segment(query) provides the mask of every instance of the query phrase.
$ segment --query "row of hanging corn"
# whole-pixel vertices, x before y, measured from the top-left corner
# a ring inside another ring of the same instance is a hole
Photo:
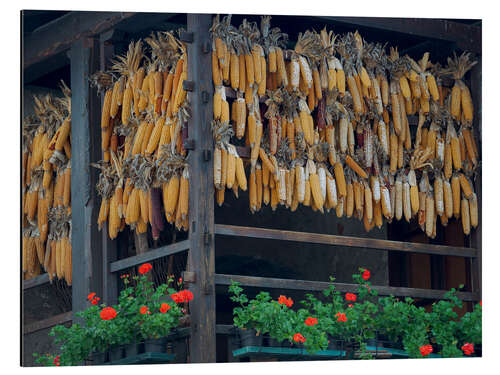
[[[54,277],[65,279],[69,286],[72,281],[71,222],[71,92],[62,81],[63,97],[55,97],[49,94],[42,96],[35,96],[35,115],[26,117],[23,124],[22,163],[22,267],[24,279],[30,279],[42,273],[43,268],[48,274],[51,281]]]
[[[104,95],[101,120],[103,161],[93,166],[101,169],[97,189],[102,199],[98,219],[99,230],[107,221],[109,238],[113,239],[128,225],[139,234],[146,233],[148,222],[151,226],[153,238],[157,240],[164,227],[163,214],[169,224],[174,224],[178,230],[188,230],[188,218],[189,173],[183,141],[185,137],[185,123],[189,117],[187,96],[182,83],[187,79],[187,53],[185,45],[171,32],[158,32],[145,39],[146,45],[140,40],[131,43],[126,54],[115,59],[109,72],[99,72],[90,79]]]
[[[448,66],[444,68],[431,62],[426,52],[418,62],[407,56],[399,56],[397,48],[391,48],[388,55],[384,46],[366,42],[357,32],[339,36],[325,30],[300,32],[294,50],[286,50],[287,35],[270,26],[270,17],[262,17],[260,26],[244,20],[238,28],[232,25],[230,15],[221,19],[216,16],[212,28],[212,77],[215,89],[213,98],[214,176],[217,203],[222,206],[226,187],[238,195],[238,189],[249,190],[249,207],[253,214],[269,203],[274,211],[281,204],[293,211],[301,204],[321,212],[335,210],[337,217],[355,217],[362,220],[367,231],[388,221],[415,218],[428,237],[435,238],[437,217],[445,227],[452,217],[460,219],[465,234],[478,225],[478,204],[472,181],[479,162],[479,155],[473,132],[473,107],[469,89],[462,80],[466,72],[475,64],[466,53],[448,59]],[[251,151],[247,178],[244,163],[235,146],[244,143]],[[418,115],[418,125],[413,138],[408,119],[409,115]],[[441,84],[447,75],[456,81],[451,89]]]

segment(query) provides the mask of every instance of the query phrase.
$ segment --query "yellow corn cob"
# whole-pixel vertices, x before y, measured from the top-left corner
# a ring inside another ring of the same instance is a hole
[[[468,123],[472,123],[473,119],[473,105],[470,92],[468,87],[462,82],[461,89],[461,107],[467,124]]]
[[[238,184],[240,189],[244,191],[248,190],[247,189],[247,181],[244,169],[243,161],[240,157],[236,157],[235,162],[235,173]]]
[[[323,198],[320,186],[319,177],[317,173],[311,173],[309,177],[310,187],[312,196],[316,205],[321,212],[323,212],[324,199]]]
[[[261,209],[263,199],[263,195],[262,174],[262,168],[260,164],[256,164],[256,182],[257,202],[257,211]]]
[[[346,188],[347,194],[345,200],[345,213],[347,218],[351,217],[354,211],[354,205],[355,197],[359,199],[359,194],[360,190],[359,187],[359,183],[355,182],[354,184],[350,182],[348,182]],[[355,192],[356,189],[356,194]]]
[[[140,216],[142,220],[145,224],[149,222],[149,203],[147,197],[147,191],[138,188],[139,192],[140,212]]]
[[[450,112],[453,118],[458,121],[460,119],[461,107],[461,93],[460,84],[456,81],[452,89],[451,94],[450,108]]]
[[[445,215],[449,220],[453,215],[453,198],[452,189],[449,181],[446,178],[443,183],[443,193],[444,207]]]
[[[133,92],[132,88],[130,84],[130,81],[128,81],[123,95],[123,101],[121,117],[122,123],[125,125],[127,125],[129,121],[132,106]]]
[[[356,85],[355,79],[352,75],[348,75],[347,80],[347,84],[353,100],[353,107],[355,112],[358,113],[362,113],[362,107],[360,94]]]
[[[357,173],[360,177],[365,179],[369,177],[368,176],[366,172],[353,160],[350,155],[346,155],[346,156],[345,160],[347,165]]]
[[[228,151],[227,163],[226,182],[226,187],[230,189],[232,188],[235,181],[236,165],[236,158],[233,150],[231,147]]]
[[[179,207],[180,213],[182,220],[186,219],[188,215],[189,197],[189,173],[186,167],[183,172],[180,180],[179,203]]]
[[[107,219],[109,211],[109,200],[103,198],[101,201],[100,209],[99,211],[97,223],[98,223],[98,229],[101,230],[103,224]]]
[[[71,195],[71,167],[67,167],[64,173],[64,181],[63,200],[63,204],[65,207],[69,207],[70,203]]]
[[[426,197],[426,206],[425,213],[426,217],[425,222],[425,227],[426,235],[431,238],[434,230],[435,213],[434,209],[435,207],[434,200],[432,194],[428,193]]]
[[[459,176],[458,174],[461,189],[467,199],[471,199],[473,195],[473,190],[472,192],[471,186],[469,182],[463,173],[459,173]]]
[[[472,198],[468,201],[469,205],[470,213],[470,224],[472,228],[476,228],[478,225],[478,204],[477,197],[475,193],[474,192]]]
[[[451,182],[452,195],[453,203],[453,214],[455,218],[459,218],[460,216],[460,195],[461,191],[460,184],[460,180],[458,176],[457,175],[453,175]]]
[[[129,199],[127,206],[127,210],[126,221],[128,216],[128,220],[127,224],[132,224],[137,222],[141,216],[141,211],[140,196],[139,189],[135,187],[134,187],[130,196]]]
[[[255,170],[252,168],[250,172],[249,179],[249,207],[251,212],[254,213],[257,211],[257,191],[256,174]]]
[[[70,134],[71,130],[71,122],[70,118],[66,118],[63,122],[63,123],[59,129],[59,135],[57,138],[55,145],[55,150],[60,151],[63,149],[64,145]],[[42,141],[40,149],[42,158],[43,158],[43,152],[46,146],[46,142],[48,141],[46,133],[45,132],[43,137],[42,135]],[[40,164],[39,162],[37,165]]]
[[[463,231],[465,235],[469,235],[470,233],[471,222],[470,221],[470,215],[469,200],[464,197],[461,202],[461,216]]]
[[[140,153],[143,154],[145,153],[146,149],[152,134],[155,127],[155,124],[152,122],[147,122],[145,127],[143,139],[141,144]]]
[[[334,172],[335,178],[337,185],[337,190],[339,198],[341,198],[345,197],[347,193],[346,190],[346,183],[345,179],[344,172],[342,165],[340,162],[336,162],[334,166]]]
[[[403,97],[408,99],[411,98],[411,93],[407,78],[403,75],[402,75],[399,80],[399,83],[402,95],[403,95]]]
[[[113,89],[108,89],[105,94],[102,108],[101,117],[101,126],[102,128],[106,128],[109,126],[110,116],[111,103],[112,99]]]

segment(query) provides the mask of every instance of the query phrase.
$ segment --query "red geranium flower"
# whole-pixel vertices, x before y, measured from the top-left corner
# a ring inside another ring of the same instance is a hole
[[[287,302],[287,297],[283,295],[280,295],[278,299],[278,303],[281,304],[285,304],[286,306]]]
[[[140,309],[140,313],[144,315],[145,314],[150,314],[149,310],[148,312],[148,307],[146,306],[142,306]]]
[[[309,326],[313,326],[317,324],[318,322],[317,318],[309,317],[305,320],[305,324]]]
[[[368,280],[369,279],[371,275],[369,270],[365,269],[363,273],[362,272],[362,277],[364,280]]]
[[[160,308],[160,312],[163,313],[165,313],[171,308],[169,304],[166,303],[162,303]]]
[[[338,323],[339,322],[345,322],[347,321],[347,317],[346,317],[345,313],[338,312],[336,315]]]
[[[422,355],[423,356],[425,357],[426,356],[433,352],[433,349],[431,345],[424,345],[419,348],[419,349]]]
[[[192,300],[193,300],[194,297],[192,292],[188,290],[185,290],[181,292],[183,294],[184,298],[184,302],[188,302]]]
[[[297,333],[293,335],[293,340],[298,343],[304,343],[306,340],[307,339],[300,334],[301,333]]]
[[[293,304],[293,300],[289,297],[286,302],[286,306],[290,308],[290,306],[291,308]]]
[[[141,265],[138,270],[140,274],[145,274],[151,270],[152,269],[152,265],[150,263],[146,263],[142,265]]]
[[[173,299],[175,303],[179,303],[183,302],[183,298],[182,297],[179,293],[180,292],[176,292],[171,295],[172,300]]]
[[[482,301],[479,302],[481,303],[479,303],[482,308]]]
[[[350,293],[346,293],[345,298],[348,302],[349,301],[355,302],[357,298],[356,294]]]
[[[109,320],[114,319],[117,315],[117,314],[116,310],[112,307],[105,307],[100,313],[101,319],[105,320]]]
[[[348,304],[348,307],[351,308],[353,307],[353,304]]]
[[[472,343],[465,343],[461,348],[465,355],[472,355],[470,354],[474,353],[474,347]]]
[[[180,284],[182,284],[183,280],[182,277],[179,277],[178,282]]]
[[[87,298],[88,298],[89,301],[91,301],[94,297],[96,294],[97,293],[93,292],[89,294]]]
[[[100,300],[100,298],[96,297],[92,300],[92,304],[95,305],[97,305]]]

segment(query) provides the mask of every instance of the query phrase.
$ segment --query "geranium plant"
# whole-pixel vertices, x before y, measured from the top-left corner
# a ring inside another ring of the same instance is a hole
[[[429,313],[422,307],[416,307],[412,298],[401,300],[392,296],[378,298],[376,289],[371,286],[369,270],[361,268],[353,277],[358,286],[354,292],[340,293],[333,284],[334,278],[330,278],[332,283],[323,293],[326,301],[308,293],[305,300],[300,302],[303,307],[296,310],[292,309],[291,299],[281,295],[276,301],[268,292],[261,292],[250,301],[237,282],[233,282],[230,287],[231,299],[240,306],[234,307],[234,323],[236,327],[256,329],[258,333],[267,333],[276,340],[303,343],[305,348],[311,352],[326,349],[328,345],[327,337],[343,340],[347,345],[348,353],[357,353],[357,358],[372,358],[371,354],[367,351],[367,343],[379,335],[385,336],[395,342],[401,343],[409,356],[415,358],[428,357],[432,352],[445,357],[470,356],[475,354],[474,345],[481,344],[481,304],[476,305],[473,312],[466,313],[460,320],[454,309],[462,307],[462,302],[458,299],[455,288],[446,293],[443,300],[434,303]]]
[[[171,286],[173,279],[169,278],[166,284],[162,284],[155,288],[152,282],[148,280],[147,274],[153,267],[148,262],[139,267],[139,276],[134,276],[131,280],[127,274],[122,276],[124,287],[120,294],[117,305],[109,306],[101,302],[94,292],[88,295],[88,301],[90,306],[86,309],[75,314],[81,320],[68,327],[61,325],[54,327],[48,335],[55,336],[55,344],[59,346],[61,352],[56,355],[48,354],[44,355],[34,354],[38,363],[46,365],[77,365],[88,359],[91,353],[98,352],[103,352],[117,345],[124,345],[142,341],[146,339],[158,338],[167,336],[171,330],[179,325],[179,318],[184,315],[183,303],[193,299],[192,293],[184,290],[178,291]]]

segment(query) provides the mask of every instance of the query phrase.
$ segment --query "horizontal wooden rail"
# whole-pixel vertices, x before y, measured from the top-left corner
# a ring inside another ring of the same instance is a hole
[[[215,274],[215,283],[218,285],[230,285],[232,281],[238,281],[242,286],[255,287],[277,289],[302,290],[307,291],[321,291],[326,289],[331,284],[328,282],[301,280],[248,276],[220,274]],[[387,296],[391,295],[401,297],[407,297],[433,299],[443,299],[446,292],[448,291],[442,290],[411,288],[383,286],[371,286],[381,295]],[[340,283],[334,282],[336,289],[341,292],[354,292],[358,289],[358,284]],[[480,296],[476,293],[466,292],[458,292],[457,297],[464,301],[478,301]]]
[[[28,280],[23,280],[23,290],[25,290],[49,283],[50,281],[48,273],[45,273]]]
[[[42,320],[26,325],[24,325],[23,333],[24,335],[32,333],[61,324],[68,323],[66,322],[72,321],[72,317],[73,315],[71,311],[56,315],[52,317]]]
[[[215,224],[215,234],[220,235],[279,240],[308,243],[353,247],[358,247],[378,250],[399,251],[413,253],[419,253],[443,255],[449,255],[474,258],[472,257],[477,257],[477,250],[472,248],[457,247],[438,245],[418,243],[403,242],[387,240],[334,235],[292,231],[239,226]]]
[[[148,251],[144,253],[134,256],[130,257],[110,263],[110,272],[116,272],[150,261],[160,258],[178,253],[189,249],[189,240],[185,240],[179,242]]]

